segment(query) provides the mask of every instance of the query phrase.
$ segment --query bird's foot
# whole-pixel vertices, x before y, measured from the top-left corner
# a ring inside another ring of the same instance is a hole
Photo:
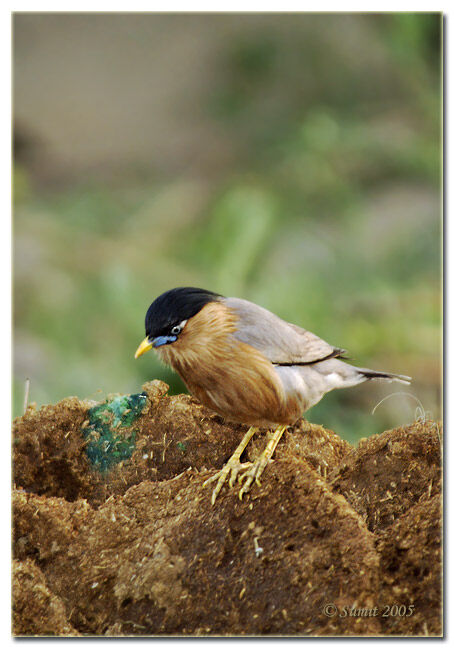
[[[278,443],[283,433],[287,427],[286,425],[279,425],[276,429],[267,445],[265,449],[248,470],[241,475],[238,480],[240,484],[242,484],[239,494],[239,498],[242,499],[243,495],[249,491],[254,481],[259,486],[261,486],[260,478],[265,468],[272,459],[271,458]],[[241,483],[245,480],[244,484]]]
[[[239,477],[238,481],[241,486],[239,493],[240,501],[244,494],[250,491],[251,487],[254,481],[260,488],[261,485],[260,478],[265,468],[271,460],[273,461],[270,456],[266,456],[264,452],[251,466],[250,468]]]
[[[238,474],[241,470],[246,469],[252,464],[248,462],[243,464],[240,462],[240,458],[248,443],[257,429],[253,427],[250,427],[233,454],[221,470],[213,476],[209,478],[203,483],[203,487],[217,480],[216,486],[212,493],[211,500],[212,505],[214,505],[216,499],[229,474],[230,474],[229,484],[230,488],[235,484]]]
[[[252,466],[251,462],[242,463],[233,455],[224,466],[223,468],[204,482],[202,486],[204,487],[211,483],[218,481],[212,493],[211,502],[214,506],[217,496],[230,474],[229,482],[229,487],[232,488],[236,482],[239,472],[245,470]]]

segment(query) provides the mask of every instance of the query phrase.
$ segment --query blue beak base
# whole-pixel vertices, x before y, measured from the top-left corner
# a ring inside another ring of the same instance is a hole
[[[168,336],[159,336],[155,338],[152,339],[153,348],[156,348],[176,341],[177,340],[177,336],[170,335]]]

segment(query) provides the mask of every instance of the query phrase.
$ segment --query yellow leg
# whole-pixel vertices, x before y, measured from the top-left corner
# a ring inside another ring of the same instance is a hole
[[[246,472],[241,475],[239,479],[240,484],[246,477],[246,480],[239,493],[239,498],[242,499],[243,495],[249,491],[254,480],[259,487],[261,485],[259,479],[265,468],[269,462],[282,435],[288,426],[286,425],[279,425],[276,429],[262,454],[259,457]]]
[[[230,488],[234,485],[239,471],[247,468],[252,465],[250,462],[244,463],[245,464],[240,463],[240,457],[253,435],[258,429],[252,426],[247,432],[233,454],[222,469],[203,483],[203,487],[217,480],[217,484],[212,494],[211,503],[214,504],[219,493],[229,474],[231,472],[229,483]]]

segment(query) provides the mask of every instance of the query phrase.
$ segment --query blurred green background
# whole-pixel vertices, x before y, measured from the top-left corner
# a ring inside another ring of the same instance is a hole
[[[416,396],[428,416],[441,416],[441,14],[41,14],[21,13],[14,15],[14,415],[22,414],[25,378],[31,378],[30,399],[40,405],[71,395],[99,400],[110,392],[136,393],[144,381],[158,377],[169,383],[173,394],[184,390],[184,384],[150,354],[135,362],[133,354],[143,336],[146,307],[163,291],[177,285],[192,285],[250,299],[347,350],[355,364],[414,376],[412,386],[373,383],[329,394],[306,415],[352,441],[407,422],[420,415]],[[374,416],[371,411],[383,397],[398,392],[379,406]]]

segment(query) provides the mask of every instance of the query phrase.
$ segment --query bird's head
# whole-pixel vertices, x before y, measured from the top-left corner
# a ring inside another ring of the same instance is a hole
[[[191,318],[198,314],[205,305],[219,300],[221,296],[215,293],[203,289],[188,287],[170,289],[161,295],[149,306],[145,319],[145,328],[146,336],[139,346],[135,354],[136,359],[151,348],[157,348],[175,343]]]

